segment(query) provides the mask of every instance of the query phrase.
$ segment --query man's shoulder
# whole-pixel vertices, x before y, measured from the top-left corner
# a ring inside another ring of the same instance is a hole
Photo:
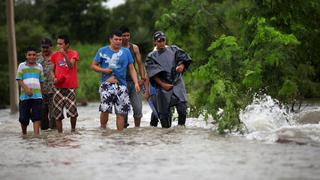
[[[139,49],[139,46],[138,45],[133,43],[128,43],[130,44],[130,48],[131,46],[135,51],[135,49]]]
[[[55,56],[60,54],[60,52],[58,51],[56,51],[52,53],[51,56],[54,56],[55,54]]]
[[[50,56],[49,59],[54,58],[55,58],[61,55],[61,53],[57,51],[53,52]]]
[[[42,52],[38,52],[36,55],[36,58],[38,58],[42,57]]]
[[[180,50],[182,48],[180,48],[176,45],[171,45],[166,48],[168,48],[172,50]]]
[[[157,50],[152,50],[154,51],[149,52],[147,56],[147,57],[151,57],[154,56],[158,53]]]
[[[106,51],[110,49],[109,46],[104,46],[102,47],[101,47],[97,50],[100,51]]]
[[[130,53],[130,50],[128,48],[122,47],[121,46],[120,50],[125,53]]]
[[[76,50],[70,49],[68,51],[68,55],[69,53],[72,54],[78,54],[78,52]]]

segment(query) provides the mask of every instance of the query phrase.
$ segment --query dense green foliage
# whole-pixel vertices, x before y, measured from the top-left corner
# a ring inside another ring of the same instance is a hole
[[[320,0],[297,0],[293,1],[273,0],[171,0],[158,1],[127,0],[126,3],[111,10],[105,8],[101,5],[104,0],[73,0],[69,1],[55,0],[18,0],[15,7],[16,17],[17,42],[19,59],[23,56],[22,48],[29,44],[37,47],[41,38],[45,36],[54,37],[60,33],[65,33],[71,36],[73,48],[79,51],[81,60],[78,67],[80,87],[78,93],[78,100],[98,100],[98,73],[94,73],[89,67],[91,60],[99,45],[87,45],[106,43],[106,33],[117,27],[124,25],[128,26],[133,34],[132,41],[138,44],[144,57],[152,47],[152,35],[155,30],[163,30],[167,35],[169,44],[176,44],[188,52],[193,60],[191,68],[185,76],[186,84],[189,95],[190,115],[196,116],[203,113],[205,117],[212,116],[215,120],[221,133],[227,130],[240,129],[241,125],[238,116],[240,110],[250,103],[254,94],[265,93],[280,100],[284,105],[289,105],[307,98],[320,97],[320,53],[319,49],[320,27]],[[0,67],[1,72],[0,83],[6,85],[0,87],[0,93],[8,93],[7,80],[7,62],[5,16],[0,13],[0,63],[5,65]],[[0,2],[0,10],[5,8],[4,2]],[[0,99],[1,103],[7,104],[8,99]],[[31,8],[34,13],[29,13]]]
[[[103,45],[94,44],[96,45],[91,45],[78,43],[72,46],[73,49],[77,50],[79,54],[80,60],[77,64],[79,88],[77,90],[77,99],[80,103],[84,103],[87,101],[97,101],[99,98],[98,87],[99,89],[100,74],[93,71],[90,67],[91,64],[96,52]]]
[[[170,41],[176,43],[189,51],[195,61],[194,68],[186,79],[191,98],[192,112],[197,114],[202,113],[213,116],[217,123],[221,133],[227,129],[231,130],[240,126],[238,114],[251,100],[254,93],[266,93],[278,99],[287,104],[306,97],[319,97],[319,55],[318,47],[319,31],[319,24],[316,23],[319,17],[319,2],[314,0],[287,2],[279,0],[237,0],[213,1],[201,0],[197,1],[187,0],[173,0],[171,5],[156,24],[159,28],[164,27],[169,36]],[[223,109],[223,114],[218,114],[219,108]]]

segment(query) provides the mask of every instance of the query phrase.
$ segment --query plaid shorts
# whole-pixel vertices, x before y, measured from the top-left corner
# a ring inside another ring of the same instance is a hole
[[[99,91],[100,95],[101,103],[99,107],[99,111],[104,112],[112,113],[112,109],[114,105],[115,107],[115,112],[116,114],[120,114],[127,115],[130,110],[130,106],[131,106],[128,93],[127,87],[124,85],[120,85],[107,82],[105,82],[100,85]]]
[[[55,93],[53,97],[53,109],[52,114],[53,112],[53,117],[57,120],[65,119],[64,118],[63,109],[65,106],[66,110],[67,117],[77,117],[78,115],[76,104],[76,102],[75,89],[63,88],[61,89],[56,89]]]

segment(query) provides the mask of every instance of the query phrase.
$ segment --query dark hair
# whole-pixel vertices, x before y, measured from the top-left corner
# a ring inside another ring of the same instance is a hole
[[[122,33],[128,33],[126,32],[130,33],[130,32],[129,28],[125,26],[121,26],[120,29]]]
[[[40,43],[42,47],[43,46],[50,46],[51,48],[52,44],[52,43],[50,39],[48,38],[43,38]]]
[[[65,44],[70,44],[70,41],[68,36],[66,35],[60,35],[59,34],[58,39],[63,39]]]
[[[28,53],[30,51],[35,51],[36,53],[36,49],[33,47],[29,46],[25,48],[25,53]]]
[[[118,29],[116,29],[111,32],[113,33],[110,33],[109,37],[110,38],[108,39],[113,38],[114,35],[117,36],[121,37],[122,35],[122,31]]]

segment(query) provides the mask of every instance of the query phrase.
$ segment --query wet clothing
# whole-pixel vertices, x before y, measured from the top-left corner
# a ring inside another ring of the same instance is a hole
[[[21,101],[31,99],[42,99],[41,87],[40,83],[43,83],[44,81],[43,69],[41,65],[42,64],[36,63],[35,65],[31,66],[26,63],[28,62],[22,62],[21,64],[20,62],[18,69],[17,68],[16,80],[22,80],[26,86],[27,86],[31,89],[33,94],[32,96],[28,96],[25,92],[23,88],[21,86],[21,90],[20,99]]]
[[[54,129],[56,127],[55,123],[55,119],[52,112],[54,107],[53,104],[53,94],[49,93],[51,94],[43,94],[43,99],[41,111],[41,129],[44,130],[48,129],[49,128]]]
[[[106,46],[99,49],[94,58],[95,63],[99,63],[101,68],[110,68],[114,71],[110,74],[102,73],[101,82],[101,83],[105,82],[108,78],[114,75],[119,82],[120,85],[126,85],[126,74],[128,65],[134,63],[133,58],[130,52],[127,48],[120,48],[118,52],[114,52],[114,51],[110,49],[110,46]]]
[[[133,115],[134,119],[137,119],[142,118],[142,101],[141,94],[140,92],[136,92],[134,82],[132,81],[128,81],[127,84],[128,93],[133,110]],[[128,117],[126,115],[125,120],[126,123],[128,118]]]
[[[110,46],[106,46],[99,49],[94,57],[94,61],[99,64],[101,68],[112,68],[112,73],[110,74],[102,73],[101,82],[100,89],[99,87],[100,99],[101,103],[99,107],[99,111],[102,112],[112,113],[113,106],[115,106],[115,113],[118,114],[127,115],[130,110],[130,102],[127,88],[126,75],[128,66],[133,63],[133,58],[129,50],[126,48],[121,47],[118,52],[113,51]],[[119,84],[107,82],[107,79],[113,75],[118,80]]]
[[[136,92],[134,83],[131,77],[130,72],[128,67],[127,69],[127,73],[126,77],[127,85],[128,92],[133,111],[133,115],[134,119],[138,119],[142,118],[142,103],[141,92]],[[133,63],[135,66],[135,57],[134,53],[133,44],[129,43],[129,48],[128,48],[133,58]],[[128,116],[126,116],[124,117],[125,123],[125,127],[129,126],[128,121]]]
[[[60,89],[55,89],[55,93],[53,97],[53,105],[54,103],[53,112],[53,116],[54,116],[56,120],[60,120],[64,119],[63,109],[65,106],[66,110],[67,117],[77,117],[78,115],[76,103],[76,98],[75,89],[69,88],[58,88]]]
[[[41,115],[41,113],[42,99],[28,99],[19,102],[19,121],[21,124],[26,126],[29,125],[30,118],[33,121],[31,122],[40,121]]]
[[[58,81],[55,85],[56,88],[78,88],[77,66],[76,63],[78,60],[79,62],[79,56],[76,50],[68,50],[67,55],[69,60],[73,59],[77,60],[76,61],[73,66],[73,68],[68,68],[66,60],[62,53],[58,52],[54,52],[49,58],[55,66],[55,75]]]
[[[30,118],[33,122],[37,121],[40,121],[41,117],[42,96],[40,83],[44,82],[43,70],[41,64],[37,63],[33,66],[29,66],[26,61],[22,63],[20,63],[17,72],[16,76],[16,80],[22,80],[25,85],[31,89],[33,94],[32,96],[28,96],[25,92],[23,88],[21,86],[21,91],[19,105],[19,122],[23,125],[27,126],[29,124]]]
[[[53,71],[53,66],[52,61],[48,58],[42,55],[42,53],[41,52],[37,54],[37,62],[41,64],[42,65],[45,79],[42,87],[42,91],[43,101],[41,111],[41,129],[44,130],[51,128],[51,129],[55,128],[55,119],[54,119],[52,114],[53,106],[54,84],[54,78],[51,73],[52,69]]]
[[[158,112],[157,108],[158,110],[157,105],[156,94],[156,90],[150,83],[150,97],[148,97],[152,100],[151,101],[155,107],[155,108]],[[154,112],[152,112],[150,120],[150,126],[152,126],[157,127],[159,120],[157,116],[156,116]],[[159,112],[158,113],[159,115]]]
[[[53,112],[52,110],[53,115],[56,120],[60,120],[64,119],[64,115],[63,110],[65,106],[67,117],[77,117],[78,115],[76,103],[76,95],[75,91],[78,87],[77,66],[77,61],[79,61],[79,56],[77,51],[69,49],[67,53],[68,60],[75,59],[75,61],[72,68],[69,68],[65,58],[61,52],[55,52],[48,58],[52,61],[55,66],[55,76],[57,80],[54,91],[53,100]]]
[[[130,110],[130,103],[128,94],[127,89],[125,85],[119,85],[114,83],[110,83],[106,81],[107,82],[102,83],[99,89],[101,102],[99,109],[100,112],[105,112],[112,113],[112,109],[114,105],[115,107],[115,112],[116,114],[120,114],[127,115],[127,114]]]
[[[43,68],[44,80],[42,88],[42,93],[45,94],[52,94],[55,92],[53,91],[54,85],[54,78],[51,73],[53,66],[52,61],[48,60],[50,59],[45,57],[41,54],[43,53],[38,53],[37,56],[37,63],[41,64]]]
[[[150,83],[155,86],[157,90],[156,94],[157,100],[157,104],[160,117],[161,124],[163,128],[167,128],[171,127],[170,107],[175,106],[177,109],[179,117],[178,122],[179,125],[184,125],[186,120],[187,100],[185,86],[182,78],[182,74],[176,72],[176,67],[181,64],[184,64],[184,72],[188,68],[192,60],[184,51],[176,46],[168,46],[165,48],[160,50],[156,50],[149,53],[146,60],[145,64],[148,75],[150,79]],[[157,84],[153,78],[157,77],[161,79],[161,81],[175,85],[171,90],[167,91],[163,89]]]

